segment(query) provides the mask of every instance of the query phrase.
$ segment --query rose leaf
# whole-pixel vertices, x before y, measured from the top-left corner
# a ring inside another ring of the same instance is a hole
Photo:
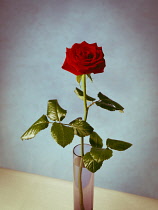
[[[100,162],[104,162],[102,161],[107,160],[111,158],[112,156],[112,152],[113,154],[112,150],[108,149],[110,148],[103,149],[105,148],[97,148],[93,147],[90,152],[91,155],[95,161],[99,163]]]
[[[116,110],[114,106],[111,104],[107,103],[104,101],[96,101],[95,104],[100,107],[107,110],[111,111],[115,111]]]
[[[47,115],[51,120],[56,121],[61,121],[65,118],[67,111],[60,107],[60,105],[59,105],[57,100],[56,99],[54,100],[49,100],[48,102],[47,111]]]
[[[69,127],[66,126],[61,123],[54,122],[51,128],[51,134],[53,138],[54,138],[57,143],[63,147],[64,147],[71,143],[74,137],[74,133],[73,128]]]
[[[100,105],[103,105],[101,106],[99,107],[102,107],[103,109],[106,105],[113,107],[113,109],[112,110],[108,109],[108,110],[113,111],[117,110],[121,110],[122,113],[124,109],[119,103],[118,103],[112,100],[100,92],[99,91],[98,96],[101,101]],[[105,106],[103,107],[102,106]]]
[[[92,146],[93,147],[102,148],[103,144],[102,142],[103,142],[101,138],[97,133],[93,131],[90,135],[89,141]]]
[[[130,143],[118,140],[108,138],[106,141],[106,143],[107,147],[111,147],[110,148],[118,151],[122,151],[126,150],[132,146],[132,144]]]
[[[85,121],[81,120],[83,119],[78,118],[76,119],[69,123],[69,124],[74,130],[75,135],[78,135],[80,137],[84,137],[89,135],[93,132],[93,128]]]
[[[21,136],[22,141],[23,140],[26,140],[31,139],[36,136],[37,133],[44,129],[48,127],[49,123],[48,119],[47,119],[46,115],[42,115],[28,130]]]
[[[86,168],[93,173],[94,173],[99,169],[101,168],[102,164],[102,162],[99,162],[95,161],[93,157],[92,157],[90,152],[86,153],[83,157],[83,161]]]

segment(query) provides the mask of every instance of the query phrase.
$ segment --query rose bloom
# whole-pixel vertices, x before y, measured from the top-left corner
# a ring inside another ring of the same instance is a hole
[[[106,63],[104,57],[103,50],[102,52],[102,47],[98,47],[96,43],[90,44],[86,43],[88,42],[83,41],[82,43],[76,43],[69,49],[70,48],[66,48],[66,57],[62,67],[63,69],[68,71],[76,75],[88,74],[95,73],[93,74],[105,72],[104,71],[104,67],[105,69]]]

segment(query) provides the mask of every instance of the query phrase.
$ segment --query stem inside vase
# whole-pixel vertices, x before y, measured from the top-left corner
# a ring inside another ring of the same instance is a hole
[[[73,152],[73,160],[74,178],[74,210],[93,210],[93,202],[94,184],[94,174],[85,168],[83,162],[82,163],[81,150],[81,144],[80,144],[76,146],[75,145]],[[91,148],[91,145],[87,144],[84,144],[84,149],[85,153],[89,152]],[[82,190],[82,195],[81,192],[81,188]],[[81,187],[80,185],[81,183]]]

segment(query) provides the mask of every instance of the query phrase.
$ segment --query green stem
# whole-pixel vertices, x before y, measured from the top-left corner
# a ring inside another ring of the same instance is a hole
[[[84,105],[84,119],[82,120],[86,121],[87,119],[88,111],[87,106],[86,93],[86,75],[84,75],[86,74],[82,75],[82,87],[83,91]]]
[[[81,137],[81,157],[84,156],[84,137]]]
[[[80,210],[85,210],[84,207],[83,195],[82,182],[82,172],[83,160],[81,156],[79,170],[78,179],[78,183],[80,195]]]
[[[83,194],[82,183],[82,168],[83,164],[84,148],[84,137],[81,137],[81,156],[80,165],[78,177],[78,181],[80,196],[80,206],[81,210],[84,210]],[[82,86],[84,102],[84,116],[83,120],[85,121],[87,120],[88,110],[87,106],[86,93],[86,75],[84,75],[86,74],[82,75]]]
[[[86,95],[86,76],[84,73],[82,76],[82,85],[83,95],[84,109],[84,116],[83,120],[86,121],[87,120],[88,112],[87,104]],[[84,156],[84,139],[85,138],[81,137],[81,156]]]

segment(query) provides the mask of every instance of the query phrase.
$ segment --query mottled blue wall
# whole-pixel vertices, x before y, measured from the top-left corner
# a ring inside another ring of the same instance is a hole
[[[115,152],[113,158],[105,162],[102,168],[95,175],[95,185],[101,187],[127,192],[149,197],[158,198],[158,187],[157,183],[158,171],[158,137],[157,132],[158,116],[157,112],[158,94],[158,72],[157,68],[158,58],[158,15],[157,11],[158,1],[150,0],[116,0],[112,1],[108,0],[66,0],[26,0],[0,0],[0,7],[0,117],[0,166],[13,169],[69,180],[72,180],[72,147],[80,142],[78,137],[64,149],[57,145],[50,135],[49,129],[39,133],[35,139],[22,142],[20,137],[28,127],[38,119],[42,114],[46,114],[47,100],[52,99],[58,99],[61,106],[69,111],[64,122],[69,122],[75,118],[83,115],[82,103],[73,92],[76,86],[75,76],[61,69],[62,64],[65,58],[65,49],[75,43],[79,43],[85,40],[90,43],[96,42],[103,47],[107,66],[103,74],[92,75],[95,83],[89,83],[87,88],[88,94],[94,97],[100,91],[117,101],[125,107],[125,113],[104,111],[93,106],[89,114],[88,120],[105,142],[106,138],[115,138],[131,142],[134,146],[123,152]]]

